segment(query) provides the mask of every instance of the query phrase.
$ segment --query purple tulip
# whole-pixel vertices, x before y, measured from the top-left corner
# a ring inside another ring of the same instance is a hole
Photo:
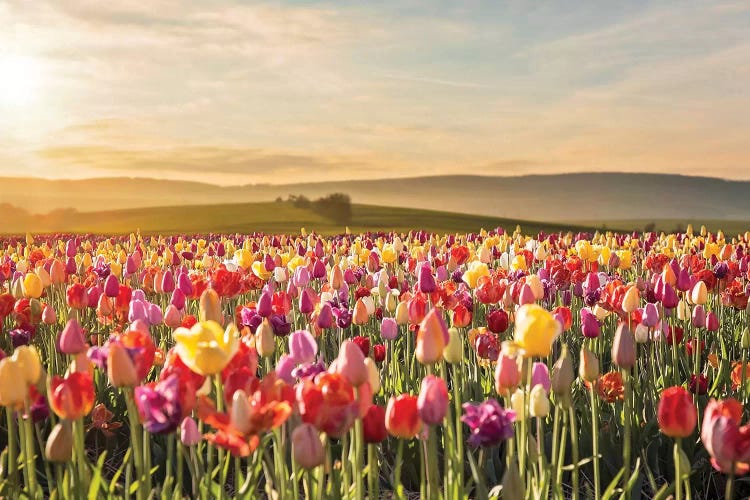
[[[696,305],[692,312],[691,320],[694,327],[698,328],[702,328],[706,326],[706,313],[703,305]]]
[[[642,323],[646,326],[650,328],[657,326],[660,318],[658,309],[654,303],[647,303],[643,310]]]
[[[478,404],[472,403],[463,404],[464,415],[460,419],[472,430],[468,441],[472,446],[481,447],[490,447],[498,445],[503,441],[513,436],[514,431],[513,424],[516,415],[514,411],[504,409],[494,398]]]
[[[275,371],[276,375],[282,380],[288,384],[293,385],[295,382],[295,378],[293,375],[294,370],[297,364],[294,358],[290,355],[284,354],[279,359],[276,364]]]
[[[426,293],[433,293],[437,289],[437,285],[430,266],[427,262],[420,267],[418,278],[418,287],[421,292]]]
[[[166,434],[175,431],[180,424],[182,416],[179,393],[179,378],[178,374],[173,374],[165,379],[153,385],[140,386],[135,388],[135,400],[144,428],[152,434]]]
[[[178,275],[177,284],[178,287],[182,292],[185,296],[190,296],[193,292],[193,286],[188,274],[183,272]]]
[[[112,298],[116,298],[119,293],[119,288],[120,284],[116,276],[110,274],[106,279],[104,285],[104,293],[107,297]]]
[[[330,304],[326,302],[322,305],[318,314],[317,321],[317,327],[324,329],[331,328],[333,325],[333,312],[332,308]]]
[[[170,304],[175,306],[177,309],[182,310],[185,308],[186,302],[186,298],[184,294],[180,288],[175,288],[173,292],[171,297]]]
[[[175,283],[174,276],[171,270],[167,270],[162,277],[161,286],[163,293],[172,293],[175,289]]]
[[[258,315],[259,315],[263,318],[269,317],[272,313],[272,294],[266,291],[262,293],[258,301],[256,310]]]
[[[600,325],[595,315],[589,310],[584,308],[580,310],[581,326],[581,330],[583,335],[588,338],[595,338],[599,336],[601,332]]]

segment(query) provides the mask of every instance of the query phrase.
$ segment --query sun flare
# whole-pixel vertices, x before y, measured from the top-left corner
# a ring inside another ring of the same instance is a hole
[[[28,105],[38,97],[38,92],[41,81],[41,71],[38,61],[30,57],[15,55],[0,55],[0,106],[11,107]]]

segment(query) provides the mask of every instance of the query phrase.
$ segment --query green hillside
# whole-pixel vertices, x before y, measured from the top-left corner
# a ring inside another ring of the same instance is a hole
[[[302,227],[322,233],[339,233],[344,231],[345,226],[336,224],[309,209],[298,208],[287,202],[256,203],[161,207],[92,212],[59,211],[44,215],[30,215],[19,212],[16,216],[3,218],[0,222],[0,232],[11,233],[35,232],[129,233],[138,229],[144,233],[252,232],[281,233],[297,232]],[[405,231],[417,229],[447,233],[477,231],[482,228],[489,229],[501,226],[512,232],[519,223],[525,232],[593,229],[592,226],[573,226],[428,210],[355,204],[352,208],[352,220],[349,226],[353,232],[391,230]]]

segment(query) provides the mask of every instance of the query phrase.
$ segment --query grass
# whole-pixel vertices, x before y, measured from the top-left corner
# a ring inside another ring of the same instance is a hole
[[[344,233],[345,226],[337,224],[309,209],[298,208],[287,202],[264,202],[256,203],[161,207],[92,212],[66,211],[28,217],[0,223],[0,232],[11,233],[73,232],[84,233],[127,233],[139,230],[145,234],[159,233],[164,234],[214,232],[227,233],[250,233],[254,232],[275,233],[296,233],[302,228],[324,234]],[[354,204],[352,208],[352,221],[348,226],[352,232],[377,231],[394,231],[406,232],[417,229],[443,233],[468,232],[503,227],[507,231],[513,231],[519,224],[525,233],[564,231],[587,231],[596,229],[597,225],[572,225],[538,222],[429,210]]]

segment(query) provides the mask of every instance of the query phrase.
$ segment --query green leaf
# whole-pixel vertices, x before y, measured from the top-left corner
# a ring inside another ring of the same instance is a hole
[[[88,500],[96,500],[99,496],[99,490],[102,483],[102,470],[104,463],[106,459],[107,452],[105,450],[98,458],[95,471],[89,486],[88,495]],[[104,488],[105,492],[108,488]]]
[[[618,474],[614,477],[602,495],[602,500],[608,500],[613,497],[614,494],[619,491],[617,487],[624,473],[625,469],[624,467],[619,470]]]

